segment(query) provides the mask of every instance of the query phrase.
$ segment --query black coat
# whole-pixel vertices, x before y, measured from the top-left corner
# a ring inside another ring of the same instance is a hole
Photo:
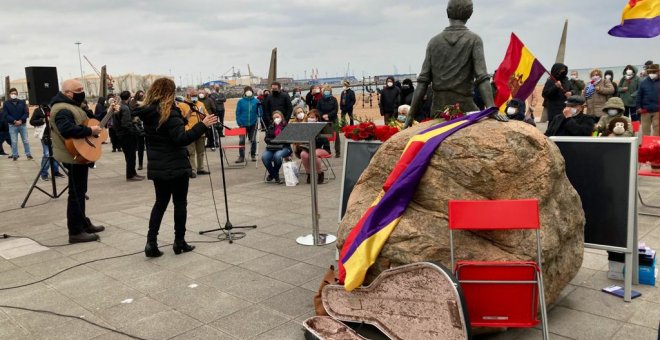
[[[556,79],[548,78],[544,86],[542,93],[544,100],[544,106],[548,112],[548,119],[551,121],[556,116],[561,115],[564,108],[566,99],[565,92],[571,92],[572,86],[570,81],[565,75],[566,66],[559,63],[552,66],[551,74]],[[561,82],[562,89],[558,88],[555,84],[557,80]],[[564,69],[564,72],[559,72]]]
[[[264,106],[264,116],[263,118],[266,125],[270,125],[272,122],[272,115],[274,111],[279,111],[283,113],[285,121],[289,121],[293,110],[290,97],[287,93],[281,92],[276,95],[272,93],[265,99]]]
[[[552,136],[583,136],[587,137],[592,135],[595,125],[599,118],[590,115],[586,115],[581,113],[574,117],[566,118],[562,114],[555,116],[549,124],[545,134],[549,137]]]
[[[340,107],[342,112],[353,112],[353,108],[356,102],[356,98],[355,93],[352,89],[349,88],[348,90],[342,91],[340,99]]]
[[[388,114],[392,115],[398,113],[398,107],[401,102],[400,93],[400,89],[395,86],[391,87],[385,87],[382,91],[380,97],[380,101],[379,106],[381,115]]]
[[[130,107],[123,100],[120,104],[120,110],[114,113],[113,120],[113,126],[116,131],[117,135],[121,137],[130,135],[134,134],[134,130],[132,120],[132,113]]]
[[[290,143],[282,143],[274,142],[273,140],[277,137],[275,134],[275,127],[274,122],[267,127],[264,140],[267,144],[267,148],[268,150],[270,145],[270,149],[281,148],[286,148],[291,149],[291,147]],[[283,129],[287,127],[285,126],[284,125]]]
[[[172,180],[186,176],[190,176],[192,172],[188,156],[187,145],[197,140],[205,134],[207,127],[201,122],[197,123],[190,130],[185,131],[185,122],[180,110],[175,106],[172,107],[169,118],[158,128],[158,123],[160,115],[156,104],[144,107],[138,108],[135,113],[143,121],[147,142],[147,152],[148,166],[147,175],[149,179],[168,180]]]
[[[316,108],[319,112],[320,116],[322,117],[327,114],[329,122],[333,122],[337,120],[338,112],[338,108],[339,108],[337,100],[333,95],[329,97],[322,97],[317,104]]]

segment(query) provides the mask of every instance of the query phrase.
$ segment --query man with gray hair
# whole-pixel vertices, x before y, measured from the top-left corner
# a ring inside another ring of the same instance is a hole
[[[486,66],[482,39],[476,34],[470,31],[465,25],[473,12],[473,5],[471,0],[450,0],[447,7],[447,13],[450,25],[442,32],[431,39],[427,46],[425,58],[417,80],[418,85],[414,92],[413,99],[406,122],[406,127],[411,126],[413,119],[421,108],[428,86],[432,84],[433,93],[432,114],[441,110],[446,106],[458,103],[464,112],[479,110],[473,100],[473,89],[476,85],[486,107],[494,107],[493,95]],[[501,115],[496,114],[497,119],[506,120]]]
[[[49,119],[52,132],[51,137],[54,158],[61,163],[68,171],[67,225],[69,233],[69,243],[76,243],[98,241],[99,237],[95,234],[104,230],[104,226],[96,226],[91,223],[90,219],[86,217],[85,206],[85,199],[88,181],[88,171],[91,164],[83,164],[69,153],[65,145],[65,140],[71,138],[82,138],[101,134],[102,128],[97,125],[89,127],[82,123],[89,118],[95,118],[92,116],[88,116],[87,112],[80,107],[86,97],[82,84],[77,80],[71,79],[63,82],[61,90],[51,101],[51,113]]]

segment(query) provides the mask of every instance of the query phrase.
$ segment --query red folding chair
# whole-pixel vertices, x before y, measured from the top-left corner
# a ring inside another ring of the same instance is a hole
[[[245,150],[245,145],[236,144],[232,144],[228,145],[223,143],[222,147],[222,151],[227,165],[225,166],[228,168],[243,168],[247,166],[247,154],[244,158],[244,163],[240,163],[237,165],[230,163],[227,154],[226,150],[231,149],[241,149]],[[239,128],[225,129],[225,137],[229,137],[238,136],[238,137],[243,136],[243,138],[247,138],[247,130],[243,126]]]
[[[646,168],[642,168],[641,165],[638,169],[638,176],[645,177],[660,177],[660,173],[654,172],[650,169]],[[660,143],[660,136],[642,136],[642,144],[641,146],[645,147],[655,143]],[[651,208],[660,209],[660,206],[648,204],[644,201],[639,190],[637,191],[640,202],[644,207]],[[643,215],[660,217],[660,215],[651,213],[639,212],[640,215]]]
[[[538,200],[530,199],[528,200],[491,200],[469,201],[449,201],[448,211],[449,221],[451,265],[462,289],[467,303],[470,322],[473,327],[503,327],[530,328],[542,323],[543,339],[549,339],[542,273],[542,262]],[[522,229],[536,230],[537,261],[455,261],[453,238],[453,230],[513,230]],[[541,309],[541,321],[538,320],[538,309]]]

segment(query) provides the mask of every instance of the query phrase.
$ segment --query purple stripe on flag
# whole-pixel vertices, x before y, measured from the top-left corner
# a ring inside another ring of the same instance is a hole
[[[625,19],[623,23],[612,28],[608,33],[613,36],[627,38],[652,38],[660,35],[660,16],[655,16],[657,17],[651,18]]]
[[[457,131],[476,122],[485,117],[497,111],[497,108],[490,108],[483,111],[462,117],[461,118],[469,120],[467,123],[457,126],[427,141],[422,148],[393,185],[384,195],[377,205],[373,209],[371,215],[366,219],[360,232],[355,238],[349,249],[341,260],[344,264],[350,258],[358,247],[367,239],[381,230],[403,214],[412,198],[425,171],[435,151],[442,141]]]
[[[546,71],[542,64],[537,60],[539,59],[535,59],[530,70],[530,74],[522,86],[518,90],[515,96],[515,98],[523,101],[527,99],[534,91],[539,80]]]

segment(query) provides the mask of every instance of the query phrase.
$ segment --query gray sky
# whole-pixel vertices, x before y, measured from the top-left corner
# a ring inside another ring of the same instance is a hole
[[[381,0],[328,0],[234,1],[204,0],[190,1],[90,0],[82,1],[60,0],[31,0],[18,2],[0,12],[2,57],[0,61],[0,75],[24,79],[24,66],[57,66],[60,78],[79,77],[80,71],[75,41],[82,41],[81,50],[97,67],[107,63],[109,74],[138,73],[173,74],[177,83],[216,79],[234,66],[246,75],[248,63],[256,75],[266,77],[271,48],[277,47],[279,54],[278,76],[301,78],[313,68],[318,68],[320,77],[344,75],[350,61],[350,73],[360,79],[363,75],[419,72],[428,40],[447,26],[446,1],[420,0],[403,1]],[[515,32],[549,70],[554,61],[564,19],[570,19],[566,62],[570,68],[640,64],[649,59],[660,61],[660,39],[623,39],[609,36],[606,31],[619,22],[625,0],[475,0],[475,13],[468,23],[469,28],[481,35],[484,41],[488,69],[494,71],[504,56],[511,32]],[[92,68],[83,60],[84,73],[93,73]]]

